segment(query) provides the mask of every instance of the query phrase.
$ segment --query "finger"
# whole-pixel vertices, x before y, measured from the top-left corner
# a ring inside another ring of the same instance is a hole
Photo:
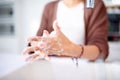
[[[36,62],[36,61],[40,60],[40,57],[38,56],[34,58],[31,62],[32,63]]]
[[[43,33],[43,37],[48,37],[49,36],[49,32],[46,30],[44,30]]]
[[[34,53],[39,54],[39,57],[46,60],[50,60],[50,57],[43,51],[37,51]]]
[[[37,46],[38,45],[38,41],[31,41],[31,46]]]
[[[28,38],[27,37],[27,41],[37,40],[37,36],[33,36]]]
[[[29,52],[36,51],[34,50],[39,50],[39,47],[35,46],[30,46],[32,47],[27,47],[27,48],[23,50],[21,54],[23,55]]]
[[[39,56],[41,55],[37,56],[30,62],[33,63],[41,59],[50,60],[50,57],[46,56],[45,57],[41,57]]]
[[[57,32],[61,31],[60,30],[59,26],[58,25],[56,19],[53,23],[53,29]]]
[[[31,56],[27,59],[29,60],[31,58],[32,58],[31,64],[32,63],[40,59],[44,59],[43,55],[42,57],[41,54],[42,51],[35,51],[34,55],[31,57]]]
[[[41,58],[44,58],[46,54],[45,52],[41,50],[42,51],[37,50],[39,51],[35,51],[35,54],[37,54],[41,56]]]
[[[30,37],[26,40],[29,41],[37,41],[41,39],[41,36],[32,36],[34,37]]]
[[[29,61],[28,60],[36,58],[38,55],[39,54],[32,54],[28,56],[25,60],[25,61]]]
[[[56,36],[64,35],[63,34],[61,31],[59,26],[58,25],[57,21],[54,21],[53,24],[54,34],[56,34]]]
[[[68,41],[68,39],[60,29],[60,27],[58,25],[57,21],[54,21],[53,26],[54,32],[55,30],[56,36],[60,39],[67,39]]]

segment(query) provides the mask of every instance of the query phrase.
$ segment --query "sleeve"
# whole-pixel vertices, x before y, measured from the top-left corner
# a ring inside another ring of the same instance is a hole
[[[108,39],[107,41],[108,37],[108,19],[106,9],[102,1],[103,0],[95,0],[96,2],[95,1],[95,6],[92,12],[92,14],[90,18],[89,25],[88,29],[87,30],[88,34],[87,32],[87,45],[95,45],[99,48],[100,52],[100,56],[105,60],[107,58],[108,54]]]
[[[43,32],[44,29],[45,31],[48,23],[48,15],[47,14],[49,9],[47,8],[49,8],[49,4],[47,4],[44,8],[42,16],[40,25],[36,35],[38,36],[42,36]]]

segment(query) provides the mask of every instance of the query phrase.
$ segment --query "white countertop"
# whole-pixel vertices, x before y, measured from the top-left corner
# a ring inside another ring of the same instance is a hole
[[[50,61],[43,60],[36,62],[32,64],[25,62],[24,61],[24,57],[19,55],[14,55],[2,54],[4,55],[0,55],[0,80],[120,80],[120,75],[119,77],[120,71],[120,62],[116,63],[111,63],[105,62],[107,63],[97,62],[95,63],[89,62],[82,60],[78,60],[78,64],[79,62],[78,68],[75,64],[71,59],[72,58],[58,58],[52,57]]]

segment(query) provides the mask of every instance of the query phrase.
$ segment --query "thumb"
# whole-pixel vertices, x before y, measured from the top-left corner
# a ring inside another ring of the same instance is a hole
[[[54,21],[53,24],[53,28],[56,34],[60,34],[61,33],[60,28],[58,25],[57,21]]]
[[[43,37],[48,37],[49,36],[49,32],[46,30],[44,30],[43,33]]]

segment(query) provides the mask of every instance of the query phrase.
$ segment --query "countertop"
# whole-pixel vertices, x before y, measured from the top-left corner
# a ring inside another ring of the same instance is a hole
[[[87,62],[89,61],[79,59],[78,62],[78,66],[76,66],[75,62],[70,58],[62,58],[52,57],[50,61],[42,60],[40,60],[32,64],[28,62],[24,62],[24,57],[23,57],[19,55],[12,55],[8,56],[4,54],[4,55],[0,56],[0,80],[120,80],[120,75],[119,77],[120,71],[120,62],[100,62],[102,61],[94,62]]]

